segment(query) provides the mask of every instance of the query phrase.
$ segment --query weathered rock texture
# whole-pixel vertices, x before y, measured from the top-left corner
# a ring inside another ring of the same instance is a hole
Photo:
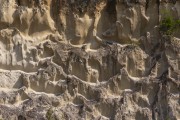
[[[0,119],[7,120],[107,120],[180,120],[180,33],[178,31],[171,40],[162,36],[159,31],[159,22],[163,16],[161,11],[168,10],[176,19],[180,19],[180,2],[177,0],[0,0]]]

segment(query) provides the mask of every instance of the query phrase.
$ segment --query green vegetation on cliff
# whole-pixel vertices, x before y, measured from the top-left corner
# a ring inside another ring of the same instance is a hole
[[[163,16],[164,16],[160,22],[160,31],[162,34],[171,36],[172,35],[178,30],[180,30],[180,20],[179,19],[175,19],[170,13],[171,12],[165,11],[163,12]]]

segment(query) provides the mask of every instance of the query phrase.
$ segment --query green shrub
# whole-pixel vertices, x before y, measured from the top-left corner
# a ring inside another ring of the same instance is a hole
[[[180,29],[180,20],[175,19],[168,11],[165,11],[163,14],[164,18],[160,21],[160,32],[164,35],[170,35],[170,36],[174,34],[174,32],[175,32]]]
[[[47,120],[52,120],[53,111],[51,107],[50,110],[49,108],[46,114],[46,116]]]

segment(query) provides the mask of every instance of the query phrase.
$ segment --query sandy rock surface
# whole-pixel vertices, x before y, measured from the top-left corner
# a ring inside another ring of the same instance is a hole
[[[180,19],[180,0],[0,0],[0,120],[100,120],[180,120],[180,33],[178,30],[170,40],[159,33],[159,23],[163,17],[162,11],[167,10],[177,19]]]

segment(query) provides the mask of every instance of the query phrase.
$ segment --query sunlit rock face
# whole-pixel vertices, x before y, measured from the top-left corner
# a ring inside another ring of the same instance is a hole
[[[165,37],[159,32],[159,24],[164,16],[163,12],[168,11],[176,19],[180,19],[180,2],[175,0],[0,0],[0,119],[7,120],[180,120],[180,35],[178,30],[171,38]]]

